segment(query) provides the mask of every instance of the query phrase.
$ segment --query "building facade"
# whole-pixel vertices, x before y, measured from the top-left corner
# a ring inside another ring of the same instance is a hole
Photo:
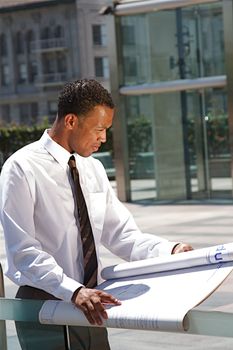
[[[153,199],[160,200],[169,200],[211,198],[232,198],[232,155],[233,95],[232,91],[233,33],[233,2],[229,0],[218,1],[214,0],[168,0],[133,1],[122,0],[109,4],[114,15],[114,20],[109,20],[109,29],[116,38],[115,47],[112,43],[110,66],[112,81],[112,90],[120,108],[114,128],[115,158],[119,197],[123,200]]]
[[[107,45],[106,18],[98,14],[103,1],[95,0],[29,0],[25,1],[19,0],[0,0],[0,125],[19,124],[32,125],[41,123],[45,118],[52,122],[56,114],[58,91],[65,82],[85,77],[98,79],[109,90],[109,67]]]

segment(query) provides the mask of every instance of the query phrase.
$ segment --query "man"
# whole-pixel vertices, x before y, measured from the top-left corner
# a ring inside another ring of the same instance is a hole
[[[66,84],[60,94],[58,104],[58,113],[51,130],[46,130],[40,140],[24,147],[9,158],[3,167],[1,175],[1,219],[4,231],[8,264],[6,275],[20,286],[16,297],[36,299],[61,299],[65,301],[71,301],[81,310],[92,325],[100,325],[108,317],[105,308],[106,304],[120,305],[119,301],[109,294],[94,288],[98,281],[90,288],[88,282],[84,284],[86,270],[85,263],[86,255],[82,235],[82,213],[84,209],[80,208],[81,198],[76,199],[76,186],[82,186],[77,192],[82,192],[88,212],[84,221],[92,232],[87,240],[94,238],[93,250],[100,272],[99,249],[101,244],[118,256],[127,260],[136,260],[185,251],[193,249],[188,245],[175,242],[169,242],[156,236],[141,233],[127,209],[119,202],[111,187],[102,164],[91,156],[106,140],[106,130],[111,127],[114,114],[114,105],[110,94],[97,81],[84,79]],[[52,335],[58,328],[41,326],[41,328],[17,323],[18,335],[23,349],[63,349],[62,340]],[[102,350],[109,349],[106,330],[100,327],[69,327],[73,350],[82,349]],[[32,344],[32,335],[36,336],[36,328],[40,333],[40,338]],[[78,177],[81,185],[76,185]],[[89,265],[93,269],[93,260]],[[43,336],[43,330],[48,332]]]

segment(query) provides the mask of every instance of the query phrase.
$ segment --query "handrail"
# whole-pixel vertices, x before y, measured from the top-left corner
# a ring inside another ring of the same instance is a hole
[[[7,339],[6,328],[6,324],[5,320],[0,320],[0,349],[5,350],[7,350]],[[4,282],[3,272],[2,267],[0,262],[0,297],[3,298],[5,297],[5,293]]]
[[[44,301],[44,300],[17,299],[0,298],[0,324],[6,320],[20,321],[29,322],[35,322],[39,323],[39,313]],[[70,350],[70,342],[68,329],[66,325],[63,328],[64,341],[64,345],[66,350]],[[7,350],[7,348],[0,347],[0,350]]]
[[[18,299],[0,298],[0,320],[12,320],[16,321],[33,322],[39,322],[39,312],[45,300]]]
[[[232,333],[233,323],[233,314],[228,312],[216,311],[208,311],[196,309],[193,309],[189,311],[185,317],[185,322],[189,325],[188,330],[182,334],[193,334],[213,336],[228,337],[233,337],[233,331]],[[39,322],[39,313],[42,306],[44,302],[43,300],[34,300],[14,299],[0,298],[0,320],[10,320],[30,322]]]

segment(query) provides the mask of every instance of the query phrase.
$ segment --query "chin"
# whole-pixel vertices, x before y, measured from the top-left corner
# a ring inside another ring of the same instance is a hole
[[[91,156],[93,152],[88,152],[90,153],[84,152],[77,152],[77,154],[79,154],[81,156],[86,158],[87,157]]]

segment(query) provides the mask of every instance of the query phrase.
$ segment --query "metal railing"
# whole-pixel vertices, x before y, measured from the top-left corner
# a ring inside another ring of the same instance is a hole
[[[226,312],[222,311],[206,310],[199,310],[198,308],[194,308],[187,313],[185,317],[185,321],[189,326],[185,332],[175,331],[175,333],[185,334],[187,335],[192,334],[210,336],[228,337],[233,338],[233,313]],[[43,300],[16,299],[0,298],[0,320],[9,320],[40,323],[39,318],[39,313],[45,301]],[[121,327],[118,323],[113,328]],[[80,325],[77,320],[77,326]]]
[[[185,322],[189,325],[188,330],[184,333],[178,331],[174,333],[187,334],[187,335],[191,334],[202,335],[208,336],[233,337],[233,331],[232,333],[233,323],[233,313],[214,311],[206,311],[202,310],[192,309],[186,314],[185,318]],[[36,328],[36,323],[40,324],[39,323],[39,313],[44,303],[44,300],[32,300],[14,299],[0,298],[0,320],[10,320],[28,322],[34,322]],[[66,343],[66,338],[65,341],[66,350],[70,350],[69,344]],[[0,343],[0,349],[4,350],[8,348],[2,346]],[[35,341],[37,340],[35,337]]]

